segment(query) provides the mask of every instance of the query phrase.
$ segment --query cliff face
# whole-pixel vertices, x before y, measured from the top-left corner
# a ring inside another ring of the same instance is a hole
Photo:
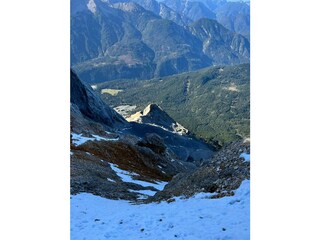
[[[77,108],[81,113],[85,117],[95,122],[103,124],[109,127],[115,127],[120,126],[126,124],[125,119],[115,111],[104,103],[100,98],[100,97],[95,94],[91,87],[86,84],[79,79],[75,73],[71,69],[71,75],[70,79],[71,87],[71,97],[70,101],[73,108]]]

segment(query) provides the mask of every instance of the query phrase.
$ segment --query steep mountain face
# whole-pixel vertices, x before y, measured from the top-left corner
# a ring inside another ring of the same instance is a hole
[[[185,25],[191,23],[192,20],[186,17],[183,17],[178,13],[163,3],[159,2],[155,0],[132,0],[147,10],[152,12],[160,16],[164,19],[170,20],[178,24],[179,25]]]
[[[129,104],[136,106],[133,113],[137,111],[142,111],[146,105],[153,103],[157,104],[174,119],[199,137],[206,139],[208,141],[212,140],[224,143],[241,139],[247,139],[250,135],[250,64],[244,64],[242,65],[230,66],[212,67],[197,71],[163,78],[158,78],[140,81],[124,80],[113,81],[99,84],[96,91],[99,92],[105,88],[111,88],[123,90],[118,95],[102,94],[102,98],[113,107]]]
[[[234,63],[239,63],[244,62],[248,60],[250,56],[250,44],[248,40],[244,37],[238,34],[234,34],[229,31],[225,28],[220,25],[217,21],[208,19],[201,19],[190,26],[190,30],[199,39],[203,42],[203,52],[208,56],[215,62],[219,61],[219,62],[223,64]]]
[[[79,79],[73,71],[71,71],[70,87],[71,91],[71,97],[70,101],[73,109],[76,111],[76,109],[85,117],[91,120],[105,125],[112,128],[126,124],[125,119],[114,110],[106,105],[96,93],[88,86],[84,83],[79,80]]]
[[[111,108],[102,102],[99,96],[95,93],[71,71],[71,190],[72,194],[83,192],[88,192],[108,198],[118,199],[137,200],[141,197],[146,197],[145,192],[154,194],[161,189],[161,182],[168,181],[176,174],[193,170],[200,164],[214,155],[214,149],[203,142],[191,136],[184,136],[164,129],[158,126],[139,123],[129,123]]]
[[[210,10],[205,4],[199,1],[179,0],[165,0],[164,3],[169,7],[173,9],[179,13],[183,16],[188,18],[192,20],[192,21],[196,21],[202,18],[216,19],[215,14],[215,13]]]
[[[231,64],[249,62],[249,47],[242,37],[229,32],[216,22],[208,22],[204,28],[211,29],[218,27],[221,31],[211,31],[209,38],[198,35],[196,28],[190,28],[176,24],[170,17],[162,18],[158,12],[165,7],[152,1],[141,1],[143,5],[154,12],[148,11],[136,3],[128,2],[93,0],[72,0],[71,11],[71,66],[84,81],[91,83],[97,83],[115,79],[147,79],[175,74],[198,69],[215,64]],[[211,39],[225,39],[218,42]],[[218,34],[216,37],[211,34]]]
[[[227,2],[225,3],[217,6],[214,11],[215,12],[217,21],[223,25],[225,27],[230,30],[240,34],[244,36],[249,39],[250,39],[250,5],[244,2]]]

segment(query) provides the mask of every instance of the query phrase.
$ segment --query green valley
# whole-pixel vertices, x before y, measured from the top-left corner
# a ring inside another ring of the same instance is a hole
[[[136,105],[137,107],[132,113],[143,110],[148,104],[155,103],[159,105],[172,117],[181,124],[199,137],[209,141],[217,141],[221,144],[232,141],[250,137],[250,64],[242,64],[234,66],[219,66],[211,67],[196,71],[161,78],[157,78],[149,80],[122,80],[110,81],[103,83],[97,85],[96,91],[100,93],[102,89],[111,88],[113,89],[124,90],[116,95],[102,94],[101,96],[105,102],[114,107],[122,105]]]

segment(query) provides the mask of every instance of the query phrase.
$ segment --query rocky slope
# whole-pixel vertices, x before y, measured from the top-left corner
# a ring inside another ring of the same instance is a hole
[[[199,168],[190,173],[181,173],[175,176],[165,187],[163,191],[159,192],[153,197],[150,198],[149,201],[156,201],[167,200],[174,197],[181,196],[190,197],[198,193],[203,192],[213,193],[212,198],[218,198],[233,195],[233,190],[238,189],[244,179],[250,179],[250,146],[249,142],[235,142],[224,146],[210,161],[204,164]]]
[[[73,112],[74,113],[78,111],[84,116],[98,123],[100,123],[112,128],[125,124],[127,122],[111,108],[107,106],[95,92],[88,86],[84,83],[79,81],[79,80],[75,73],[71,71],[70,87],[71,91],[71,98],[70,100]]]
[[[71,71],[71,187],[71,193],[87,192],[113,199],[125,199],[135,201],[155,193],[163,188],[164,182],[168,181],[178,173],[191,171],[204,161],[214,155],[214,150],[206,144],[192,137],[183,136],[163,129],[159,127],[136,123],[129,123],[111,108],[104,104],[98,96]]]
[[[181,134],[187,134],[189,133],[188,129],[185,128],[180,124],[173,119],[164,111],[156,104],[149,104],[144,110],[136,113],[125,119],[130,122],[135,122],[154,125],[161,127],[169,131],[175,132]]]

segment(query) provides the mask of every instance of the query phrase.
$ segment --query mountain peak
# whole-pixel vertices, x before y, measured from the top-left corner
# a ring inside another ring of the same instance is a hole
[[[189,132],[188,130],[169,116],[161,107],[156,104],[152,103],[147,106],[144,110],[136,113],[126,119],[130,122],[136,122],[148,124],[158,126],[166,130],[181,134],[188,134]]]
[[[149,104],[143,111],[143,114],[144,116],[151,115],[155,113],[167,114],[166,115],[168,114],[162,110],[164,109],[160,109],[162,108],[156,104],[152,103],[153,104]]]

